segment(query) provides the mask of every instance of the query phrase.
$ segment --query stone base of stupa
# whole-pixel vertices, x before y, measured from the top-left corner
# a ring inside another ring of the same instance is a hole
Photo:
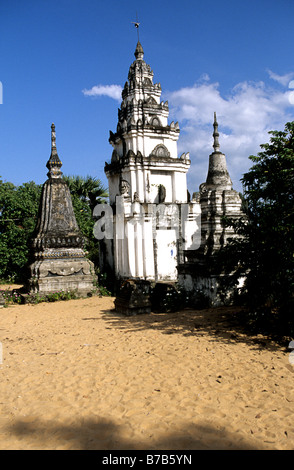
[[[86,258],[79,258],[75,259],[44,259],[35,261],[30,267],[31,273],[27,288],[29,294],[35,294],[39,293],[44,295],[59,292],[75,292],[77,296],[86,296],[92,293],[94,289],[94,283],[97,279],[97,277],[94,273],[94,264]]]
[[[150,282],[143,280],[128,279],[123,282],[115,300],[115,308],[116,312],[129,316],[141,314],[147,314],[151,313],[150,290]]]

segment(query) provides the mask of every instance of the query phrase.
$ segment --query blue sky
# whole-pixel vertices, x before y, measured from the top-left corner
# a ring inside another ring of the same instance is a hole
[[[178,145],[179,153],[190,152],[191,168],[188,174],[188,187],[192,194],[206,178],[209,155],[212,151],[213,111],[217,111],[221,149],[227,156],[227,164],[236,190],[241,188],[239,180],[252,164],[247,157],[258,152],[261,144],[269,141],[268,130],[283,129],[286,122],[294,119],[294,0],[221,0],[183,0],[139,1],[127,0],[0,0],[0,79],[3,89],[3,102],[0,106],[0,174],[3,180],[12,182],[17,185],[32,180],[42,184],[47,178],[46,163],[50,155],[50,128],[53,121],[56,126],[57,150],[62,161],[64,174],[99,177],[105,185],[104,164],[111,159],[112,148],[108,142],[109,130],[116,131],[117,111],[120,104],[119,90],[125,83],[130,65],[133,61],[137,38],[137,31],[131,22],[135,21],[137,12],[140,23],[140,38],[145,54],[144,58],[154,71],[154,82],[161,82],[163,100],[169,100],[170,114],[169,121],[179,121],[181,131]],[[89,96],[85,91],[95,88],[97,96]]]

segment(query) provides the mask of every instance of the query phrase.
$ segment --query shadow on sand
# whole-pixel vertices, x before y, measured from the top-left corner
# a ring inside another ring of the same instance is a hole
[[[238,433],[234,434],[223,428],[215,429],[206,425],[195,425],[189,424],[183,429],[169,432],[157,439],[155,444],[148,432],[139,440],[124,437],[127,435],[125,425],[117,425],[110,420],[98,418],[85,420],[67,425],[37,420],[31,423],[19,420],[5,430],[14,434],[19,440],[21,448],[40,449],[98,450],[263,450],[263,445],[257,448]]]
[[[243,310],[239,307],[217,307],[199,310],[187,309],[178,312],[168,313],[156,313],[128,316],[118,313],[114,310],[102,311],[102,317],[109,327],[125,331],[142,331],[148,329],[159,330],[165,335],[180,334],[186,336],[196,336],[194,337],[209,336],[209,341],[222,341],[228,343],[245,343],[251,347],[261,350],[265,348],[272,350],[280,350],[282,346],[270,336],[263,334],[258,334],[250,330],[241,320]],[[83,320],[95,320],[95,318],[83,318]]]

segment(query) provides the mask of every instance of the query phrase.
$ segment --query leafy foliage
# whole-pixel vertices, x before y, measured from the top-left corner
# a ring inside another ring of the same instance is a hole
[[[26,303],[37,304],[43,302],[52,302],[69,300],[78,298],[77,293],[74,291],[56,291],[58,292],[53,292],[46,295],[37,293],[38,294],[30,294],[26,299]]]
[[[78,197],[81,201],[86,202],[90,209],[92,213],[96,205],[99,204],[105,203],[108,196],[107,189],[104,187],[99,179],[88,175],[89,176],[84,177],[78,176],[63,176],[73,196]]]
[[[233,273],[227,281],[225,287],[237,285],[237,280],[242,274],[246,274],[246,281],[243,288],[239,290],[243,299],[250,308],[264,315],[268,312],[276,312],[281,323],[288,328],[294,328],[293,306],[294,280],[294,169],[294,121],[285,125],[284,131],[271,131],[270,143],[261,145],[262,151],[256,156],[249,157],[254,164],[248,172],[244,174],[242,180],[244,187],[244,205],[247,217],[238,221],[227,221],[241,237],[231,241],[218,256],[224,263],[225,271]]]
[[[11,183],[0,180],[0,277],[3,279],[8,279],[12,281],[22,281],[23,269],[27,262],[29,251],[29,242],[36,224],[41,191],[41,185],[37,185],[32,181],[19,186],[15,186]]]

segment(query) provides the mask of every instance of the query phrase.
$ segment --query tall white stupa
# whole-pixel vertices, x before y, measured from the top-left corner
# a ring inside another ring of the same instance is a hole
[[[113,148],[111,162],[105,164],[105,172],[108,179],[110,204],[114,209],[114,236],[104,250],[106,262],[113,270],[117,279],[142,279],[158,281],[176,281],[178,277],[177,267],[184,249],[191,245],[191,236],[197,228],[196,220],[200,212],[199,204],[189,203],[186,174],[190,167],[189,153],[184,153],[179,157],[177,151],[177,143],[180,131],[178,123],[168,121],[169,111],[168,102],[161,101],[161,83],[153,83],[153,72],[144,59],[144,52],[139,40],[135,50],[135,59],[129,68],[128,79],[123,88],[121,105],[118,111],[118,122],[116,132],[111,132],[109,141]],[[185,211],[185,221],[181,220]]]

